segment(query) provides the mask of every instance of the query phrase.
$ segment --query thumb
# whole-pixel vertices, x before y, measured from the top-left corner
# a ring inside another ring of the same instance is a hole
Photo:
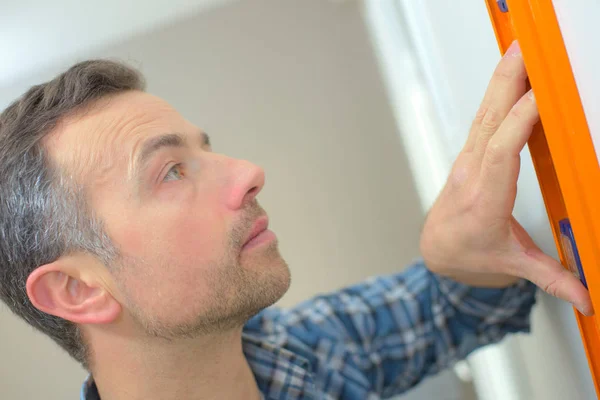
[[[582,313],[587,316],[592,316],[594,312],[591,300],[589,293],[582,283],[569,271],[553,258],[545,254],[541,250],[532,255],[528,255],[523,270],[522,278],[529,280],[549,294],[566,301],[570,303]]]

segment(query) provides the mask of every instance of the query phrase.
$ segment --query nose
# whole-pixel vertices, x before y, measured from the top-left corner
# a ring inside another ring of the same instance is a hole
[[[241,160],[229,159],[230,178],[228,188],[226,192],[226,204],[230,209],[235,210],[241,209],[245,205],[253,200],[263,188],[265,181],[265,174],[262,168],[252,163],[245,160]]]

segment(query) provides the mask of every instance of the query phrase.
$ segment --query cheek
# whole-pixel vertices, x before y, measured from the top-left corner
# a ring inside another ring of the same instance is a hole
[[[132,301],[151,315],[161,320],[175,323],[183,322],[202,311],[214,296],[216,288],[212,287],[213,278],[223,267],[223,255],[227,250],[227,231],[225,221],[217,215],[199,215],[180,212],[173,212],[157,218],[146,227],[139,225],[137,229],[130,228],[128,238],[124,238],[132,258],[146,261],[141,264],[133,262],[126,268],[130,268],[125,284],[125,289],[130,295]]]
[[[160,249],[161,255],[170,259],[181,265],[191,264],[198,268],[205,269],[220,261],[227,249],[228,237],[226,216],[219,204],[217,196],[219,191],[214,187],[180,190],[181,194],[174,202],[160,202],[161,206],[150,212],[157,230],[151,239],[151,246],[155,249]]]
[[[227,234],[225,221],[216,214],[208,215],[199,215],[183,213],[165,221],[160,234],[153,238],[153,246],[157,249],[161,249],[162,255],[173,260],[177,260],[177,264],[183,265],[191,263],[197,268],[209,268],[212,264],[219,263],[227,249]]]
[[[125,209],[122,214],[125,218],[121,217],[111,226],[116,227],[113,231],[116,241],[120,244],[127,255],[147,260],[162,260],[167,263],[171,263],[180,265],[193,264],[198,268],[218,262],[226,251],[229,242],[228,221],[224,214],[219,212],[218,204],[212,199],[207,197],[202,201],[190,201],[186,199],[170,202],[159,202],[155,207],[148,207],[143,210]]]
[[[230,244],[229,238],[231,221],[226,211],[221,209],[215,196],[183,196],[173,201],[157,201],[156,205],[139,208],[135,201],[126,202],[111,214],[108,223],[110,235],[120,247],[125,259],[124,271],[121,281],[132,302],[159,318],[185,318],[185,315],[199,312],[205,303],[204,299],[212,298],[216,288],[211,287],[211,279],[222,270]],[[210,190],[202,190],[201,193],[214,193]],[[190,305],[182,309],[181,304]]]

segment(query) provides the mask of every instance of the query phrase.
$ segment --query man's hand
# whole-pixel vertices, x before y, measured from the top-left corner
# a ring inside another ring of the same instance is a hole
[[[515,202],[518,176],[520,168],[520,154],[531,134],[533,126],[540,120],[533,92],[525,93],[527,75],[518,44],[514,43],[497,67],[472,126],[467,142],[457,159],[445,187],[427,217],[421,240],[421,251],[428,268],[438,274],[447,276],[465,284],[482,287],[506,287],[514,283],[520,278],[528,279],[550,294],[570,302],[584,314],[591,315],[593,310],[588,292],[578,279],[551,257],[543,253],[512,215]]]

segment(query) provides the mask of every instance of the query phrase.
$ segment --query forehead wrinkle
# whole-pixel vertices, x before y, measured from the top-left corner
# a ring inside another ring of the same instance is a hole
[[[105,149],[106,153],[113,154],[119,154],[119,161],[123,162],[122,167],[125,172],[122,176],[124,181],[131,179],[132,164],[133,156],[142,142],[146,132],[152,128],[153,121],[147,114],[139,113],[136,115],[128,116],[124,118],[118,118],[114,121],[113,126],[108,128],[106,134],[109,138]],[[109,169],[116,167],[115,160],[110,160]]]
[[[77,181],[98,184],[115,182],[116,175],[111,172],[116,168],[123,168],[117,179],[125,181],[132,178],[134,156],[145,137],[150,136],[149,132],[168,130],[169,126],[161,126],[162,116],[177,112],[165,103],[140,103],[129,97],[138,93],[120,95],[104,99],[84,112],[65,118],[48,139],[51,148],[52,155],[69,175],[75,175]]]
[[[79,150],[73,154],[75,158],[73,164],[81,179],[102,181],[108,178],[118,159],[119,138],[121,135],[117,132],[111,132],[113,125],[111,121],[102,121],[98,124],[93,124],[89,128],[85,135],[78,139],[74,147]]]
[[[132,144],[131,149],[128,153],[127,166],[127,180],[131,181],[135,180],[137,155],[139,154],[139,150],[142,146],[144,142],[145,137],[142,135],[137,135]]]
[[[122,168],[122,172],[115,175],[119,175],[118,179],[124,182],[130,180],[132,176],[134,155],[147,133],[155,128],[156,122],[149,113],[140,112],[133,114],[122,114],[110,120],[97,136],[97,140],[93,147],[93,156],[89,157],[89,160],[95,160],[88,166],[93,168],[95,174],[97,179],[105,179],[111,176],[114,180],[115,174],[110,173],[116,168]]]

